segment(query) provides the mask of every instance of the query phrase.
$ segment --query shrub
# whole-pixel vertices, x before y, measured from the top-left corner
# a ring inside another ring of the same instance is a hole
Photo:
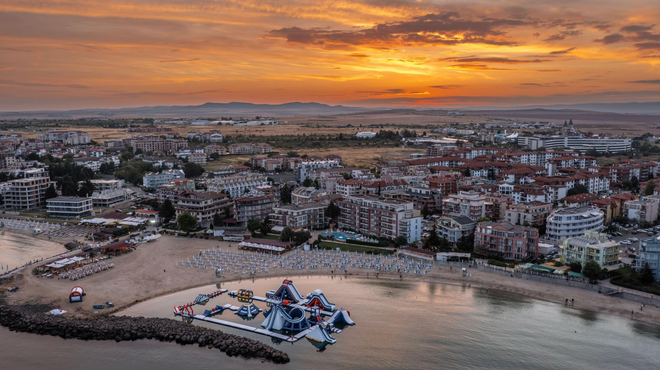
[[[489,259],[488,262],[489,265],[491,265],[503,267],[507,267],[510,266],[506,263],[498,261],[494,259]]]

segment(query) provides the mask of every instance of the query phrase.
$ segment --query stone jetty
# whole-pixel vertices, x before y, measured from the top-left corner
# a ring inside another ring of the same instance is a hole
[[[168,342],[174,342],[184,345],[194,345],[205,346],[211,349],[215,348],[225,353],[229,356],[241,356],[247,358],[259,358],[281,364],[290,362],[288,355],[259,341],[221,332],[217,330],[191,325],[182,322],[169,319],[119,316],[101,316],[89,318],[79,318],[49,315],[44,313],[48,308],[41,306],[16,306],[0,305],[0,325],[8,328],[13,331],[55,336],[66,339],[130,341],[141,339],[152,339]]]

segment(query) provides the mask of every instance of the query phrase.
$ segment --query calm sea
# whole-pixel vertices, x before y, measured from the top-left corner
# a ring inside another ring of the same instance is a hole
[[[304,339],[296,343],[274,344],[269,338],[227,328],[221,330],[252,337],[287,351],[292,363],[280,365],[228,357],[217,350],[145,340],[133,342],[88,342],[14,333],[0,327],[0,369],[233,369],[291,368],[296,369],[532,369],[660,369],[660,327],[646,325],[624,318],[588,312],[517,296],[482,292],[478,289],[432,283],[347,279],[324,277],[297,277],[292,279],[302,294],[321,288],[330,301],[349,310],[357,325],[334,335],[338,342],[321,350]],[[198,294],[213,290],[217,286],[208,286],[153,299],[125,310],[124,314],[172,318],[172,306],[192,300]],[[278,288],[282,279],[272,279],[227,283],[221,287],[231,289],[247,288],[262,296],[268,290]],[[208,306],[237,302],[225,295],[212,299]],[[236,321],[242,320],[228,311],[220,318]],[[264,318],[260,317],[246,324],[258,326]],[[214,328],[213,324],[200,323]]]

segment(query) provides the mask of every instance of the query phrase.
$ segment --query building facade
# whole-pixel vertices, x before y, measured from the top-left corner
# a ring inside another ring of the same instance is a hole
[[[47,211],[50,217],[80,218],[91,215],[93,207],[93,203],[91,198],[84,197],[60,196],[61,197],[52,198],[47,200]]]
[[[649,267],[653,272],[656,281],[660,281],[660,242],[656,237],[647,239],[641,241],[640,246],[639,256],[636,260],[636,264],[633,266],[640,271],[648,263]]]
[[[587,231],[599,231],[603,229],[604,219],[604,214],[600,209],[589,207],[572,207],[568,208],[561,208],[556,210],[549,215],[546,220],[546,239],[562,242],[569,238],[582,236]]]
[[[443,216],[452,217],[467,217],[474,221],[486,215],[486,208],[485,204],[486,198],[483,194],[473,191],[459,191],[458,194],[452,194],[450,195],[442,201],[442,212]]]
[[[47,189],[51,184],[49,177],[33,177],[21,179],[8,181],[8,189],[4,196],[5,209],[18,210],[35,209],[44,207],[46,204],[45,194]]]
[[[251,218],[262,221],[273,211],[273,207],[277,205],[278,201],[278,197],[273,194],[266,194],[258,192],[252,192],[234,199],[234,213],[238,226],[247,226],[248,222]]]
[[[509,222],[480,222],[476,228],[474,242],[474,247],[475,251],[481,254],[496,255],[501,258],[517,260],[521,260],[528,257],[536,257],[538,254],[539,234],[537,228],[526,227],[515,225]]]
[[[438,220],[436,232],[439,236],[449,241],[451,244],[456,245],[463,237],[468,237],[474,233],[476,226],[476,222],[468,217],[463,216],[455,217],[442,216]]]
[[[609,240],[606,234],[600,233],[596,231],[586,231],[583,236],[572,237],[565,240],[560,248],[561,262],[568,264],[572,262],[579,262],[583,266],[588,262],[593,261],[597,262],[601,268],[618,264],[622,261],[619,260],[619,246],[618,242]]]
[[[414,210],[414,203],[394,200],[385,200],[370,196],[349,196],[336,203],[340,209],[340,215],[338,221],[338,228],[352,230],[365,235],[393,240],[401,235],[410,243],[421,239],[422,219],[419,215],[419,211]]]
[[[175,206],[176,212],[176,217],[187,212],[196,217],[199,225],[207,228],[213,221],[215,214],[219,213],[223,216],[225,207],[232,207],[233,205],[230,198],[226,194],[211,192],[190,192],[181,196]]]
[[[293,229],[301,229],[318,230],[327,228],[329,219],[325,216],[326,206],[318,203],[307,203],[298,205],[289,205],[274,207],[272,212],[269,216],[272,226],[289,227]]]
[[[547,218],[553,209],[553,205],[550,203],[545,203],[536,201],[538,202],[521,203],[509,206],[505,213],[505,221],[514,225],[522,225],[536,227],[544,226]]]
[[[185,173],[181,170],[167,170],[159,173],[155,173],[151,172],[144,175],[143,178],[143,187],[157,189],[166,184],[171,180],[185,178]]]

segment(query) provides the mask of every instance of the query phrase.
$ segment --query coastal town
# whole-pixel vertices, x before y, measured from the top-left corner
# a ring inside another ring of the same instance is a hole
[[[123,138],[97,142],[84,130],[41,130],[29,138],[7,131],[0,137],[3,181],[0,185],[4,210],[0,225],[6,231],[18,231],[64,244],[72,252],[65,258],[2,261],[2,274],[8,275],[19,269],[48,278],[75,279],[89,271],[105,269],[104,259],[135,250],[139,244],[166,235],[234,243],[252,252],[281,254],[300,247],[374,254],[392,254],[429,261],[483,261],[486,265],[590,284],[603,280],[602,289],[638,291],[641,298],[658,292],[660,257],[659,225],[660,185],[655,185],[659,162],[644,157],[659,152],[652,134],[633,138],[594,134],[580,130],[570,117],[564,122],[452,124],[419,134],[414,130],[344,133],[350,140],[365,143],[385,137],[408,149],[408,154],[381,157],[369,166],[355,166],[341,156],[342,150],[320,156],[311,149],[283,152],[267,142],[234,142],[222,134],[241,126],[259,128],[280,126],[279,119],[258,117],[252,120],[174,120],[130,125]],[[228,158],[239,158],[242,164],[229,164]]]

